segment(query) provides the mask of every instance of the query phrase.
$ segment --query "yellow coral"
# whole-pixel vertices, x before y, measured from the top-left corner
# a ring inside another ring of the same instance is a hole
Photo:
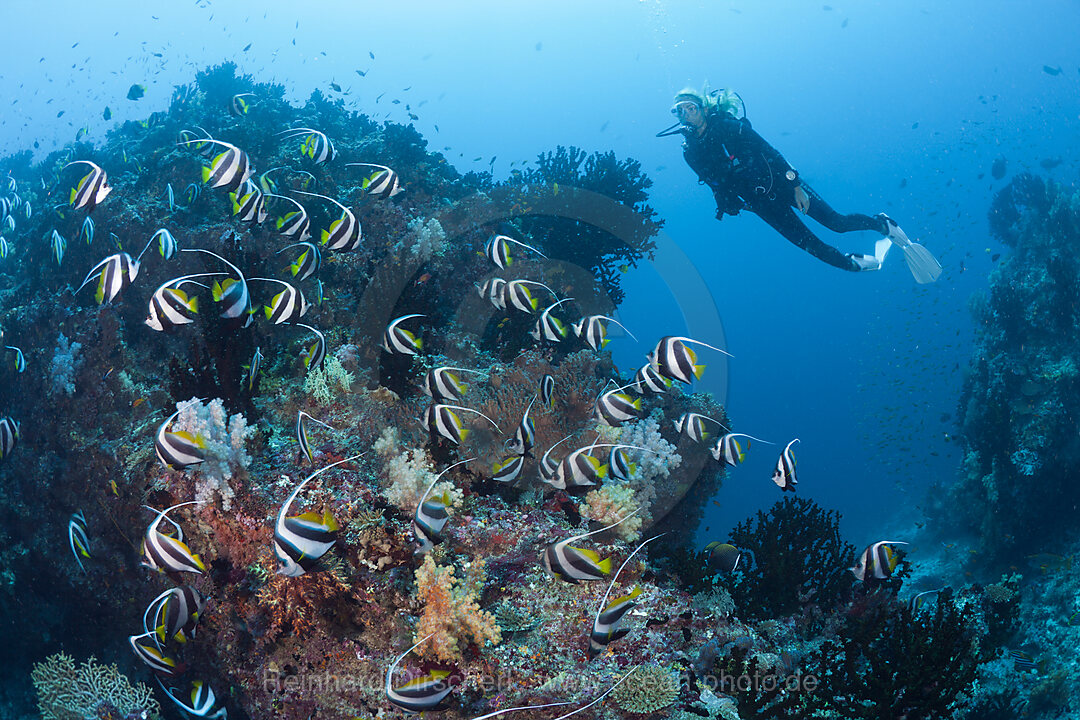
[[[608,484],[600,489],[589,492],[584,498],[585,502],[578,507],[582,515],[604,525],[611,525],[640,509],[634,490],[626,484]],[[631,543],[639,538],[644,519],[639,515],[627,520],[612,530],[612,534]]]
[[[425,603],[424,611],[415,631],[415,642],[430,635],[431,639],[418,650],[421,655],[433,655],[443,661],[459,661],[462,656],[461,640],[482,644],[487,640],[497,645],[501,640],[501,631],[494,617],[489,613],[480,609],[477,603],[477,595],[483,582],[484,562],[476,561],[463,582],[456,578],[452,567],[438,567],[429,553],[416,573],[418,597]]]

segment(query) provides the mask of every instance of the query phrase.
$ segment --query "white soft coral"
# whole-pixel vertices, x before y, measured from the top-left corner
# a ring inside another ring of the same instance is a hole
[[[228,510],[235,492],[228,482],[237,472],[243,472],[252,461],[246,450],[246,440],[255,430],[248,427],[244,415],[240,413],[228,417],[222,399],[216,398],[205,405],[200,399],[194,399],[177,403],[179,414],[170,428],[175,431],[187,431],[200,438],[204,444],[205,462],[192,467],[196,485],[196,500],[201,504],[212,502],[215,491],[221,496],[223,509]]]

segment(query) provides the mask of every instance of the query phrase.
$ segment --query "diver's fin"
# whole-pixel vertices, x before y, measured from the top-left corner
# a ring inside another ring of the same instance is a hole
[[[942,267],[932,253],[919,243],[908,242],[910,243],[902,248],[906,263],[917,283],[922,284],[932,283],[938,279],[942,271]]]
[[[856,267],[857,271],[871,271],[880,269],[881,263],[875,256],[851,253],[847,256]]]
[[[889,251],[893,244],[889,238],[882,238],[875,243],[875,249],[874,256],[878,261],[879,263],[883,263]]]

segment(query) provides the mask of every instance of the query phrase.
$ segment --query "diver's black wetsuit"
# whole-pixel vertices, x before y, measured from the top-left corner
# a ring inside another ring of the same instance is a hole
[[[795,210],[795,188],[801,185],[810,199],[808,215],[829,229],[840,233],[861,230],[870,230],[888,234],[883,219],[861,214],[842,215],[834,210],[815,192],[798,178],[798,174],[781,154],[752,129],[749,120],[715,110],[708,113],[705,133],[699,137],[687,132],[683,156],[702,181],[712,189],[717,205],[717,218],[721,219],[724,213],[734,215],[744,208],[754,212],[792,243],[832,266],[853,271],[860,269],[848,256],[816,237],[797,216]]]

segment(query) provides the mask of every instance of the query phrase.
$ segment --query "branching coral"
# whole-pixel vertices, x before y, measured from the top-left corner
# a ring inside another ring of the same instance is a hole
[[[150,688],[141,683],[133,684],[113,665],[99,665],[93,656],[76,667],[74,659],[64,653],[57,653],[34,665],[31,676],[38,699],[38,707],[42,720],[84,720],[91,717],[136,717],[145,712],[145,718],[158,718],[160,707]]]
[[[536,166],[512,178],[509,188],[519,195],[517,205],[525,208],[538,202],[529,196],[553,188],[566,188],[568,195],[578,188],[596,193],[635,210],[635,226],[621,228],[618,237],[609,229],[575,219],[571,213],[527,215],[521,219],[521,230],[551,257],[588,269],[602,285],[613,303],[617,305],[623,300],[620,266],[633,266],[644,257],[651,257],[656,245],[653,238],[663,224],[649,205],[647,190],[653,183],[642,171],[639,162],[632,160],[618,160],[613,152],[588,154],[574,147],[568,148],[560,146],[555,151],[542,154],[537,158]]]
[[[932,609],[915,613],[889,593],[879,592],[877,596],[849,611],[836,641],[828,641],[808,661],[807,668],[821,683],[813,698],[815,706],[836,711],[843,717],[888,720],[896,718],[951,718],[959,703],[961,694],[970,689],[975,678],[976,660],[974,627],[946,589]]]
[[[492,615],[478,607],[477,601],[484,577],[484,560],[476,560],[470,567],[464,580],[456,579],[453,567],[438,567],[431,555],[427,555],[422,566],[416,570],[417,595],[424,604],[423,613],[415,631],[415,641],[431,635],[431,639],[417,651],[424,655],[432,655],[444,661],[460,660],[463,652],[462,641],[482,644],[489,641],[498,644],[501,640],[501,631]]]
[[[814,604],[827,609],[836,603],[851,586],[853,577],[846,569],[853,564],[855,548],[841,540],[839,533],[839,514],[834,511],[826,511],[812,501],[800,498],[786,498],[773,506],[768,513],[759,511],[755,517],[743,521],[731,532],[731,543],[742,550],[752,552],[752,558],[739,581],[732,582],[730,589],[740,615],[747,617],[777,617],[790,614],[807,604]]]

